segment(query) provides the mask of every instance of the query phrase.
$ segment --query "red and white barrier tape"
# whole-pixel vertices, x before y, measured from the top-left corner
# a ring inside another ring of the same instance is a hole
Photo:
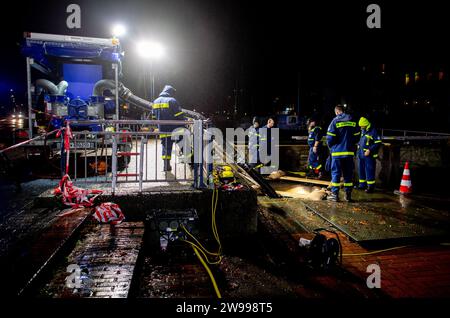
[[[95,198],[100,194],[104,193],[102,190],[92,189],[84,189],[74,186],[68,174],[65,174],[59,183],[58,187],[54,189],[54,195],[62,195],[62,202],[67,205],[73,208],[86,207],[93,207]]]
[[[69,122],[67,120],[65,129],[60,129],[56,135],[56,137],[60,137],[63,131],[64,130],[65,130],[64,137],[64,149],[66,153],[66,163],[65,170],[66,174],[68,173],[69,165],[70,144],[70,140],[73,139],[73,134],[71,130]]]
[[[70,140],[74,138],[68,121],[65,128],[60,130],[57,134],[57,137],[61,136],[62,131],[65,130],[64,139],[64,144],[63,146],[66,153],[66,173],[60,181],[58,187],[54,189],[54,195],[62,195],[62,199],[63,203],[71,207],[71,209],[76,209],[82,207],[93,207],[95,198],[104,192],[102,190],[92,189],[84,189],[74,186],[68,174],[69,166]],[[125,218],[119,206],[115,203],[107,202],[95,207],[95,210],[93,215],[96,220],[102,223],[118,224],[122,222]],[[67,212],[62,215],[71,215]]]
[[[98,221],[102,223],[109,223],[115,225],[121,223],[125,218],[120,208],[117,204],[111,202],[107,202],[99,205],[100,206],[95,207],[94,218]]]
[[[54,195],[62,195],[62,199],[63,203],[72,207],[72,208],[85,207],[91,207],[95,204],[93,202],[96,197],[104,191],[100,190],[95,189],[89,190],[84,189],[74,186],[68,174],[69,168],[70,140],[73,139],[73,134],[71,130],[69,122],[66,122],[66,127],[59,130],[56,137],[60,136],[65,129],[63,146],[66,153],[66,163],[65,168],[66,174],[62,178],[59,183],[58,187],[54,189]]]

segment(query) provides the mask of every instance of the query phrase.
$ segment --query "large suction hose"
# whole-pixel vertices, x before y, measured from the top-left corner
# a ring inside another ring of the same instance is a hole
[[[68,87],[68,82],[67,82],[63,80],[63,81],[60,82],[57,86],[58,91],[58,95],[65,95],[66,91]]]
[[[189,110],[182,108],[182,112],[188,115],[188,117],[189,117],[200,120],[206,120],[207,118],[201,114],[197,112],[190,110]]]
[[[127,88],[121,83],[118,84],[119,93],[119,97],[124,100],[133,104],[146,111],[151,110],[152,108],[152,103],[141,98],[135,95]],[[93,92],[93,96],[102,96],[105,89],[106,90],[110,90],[114,95],[115,91],[115,82],[112,80],[106,80],[104,79],[99,81],[94,85]]]
[[[55,84],[48,80],[44,79],[39,79],[35,81],[36,88],[39,87],[40,87],[46,90],[49,94],[54,95],[58,95],[58,88]]]
[[[65,80],[62,81],[57,85],[50,81],[45,79],[37,79],[35,83],[36,87],[39,87],[44,89],[51,95],[65,95],[68,86],[68,82],[64,81]]]
[[[119,97],[124,100],[146,111],[151,110],[153,103],[134,95],[132,91],[126,87],[121,83],[118,84],[119,93]],[[97,82],[94,87],[93,92],[93,96],[102,96],[104,90],[108,89],[113,93],[115,93],[115,84],[113,80],[106,80],[104,79]],[[186,109],[182,109],[183,113],[185,113],[190,117],[202,120],[207,120],[204,116],[196,112]]]
[[[95,83],[92,95],[95,96],[101,96],[103,95],[103,91],[107,89],[112,90],[116,89],[115,88],[115,86],[114,81],[110,80],[102,79]]]

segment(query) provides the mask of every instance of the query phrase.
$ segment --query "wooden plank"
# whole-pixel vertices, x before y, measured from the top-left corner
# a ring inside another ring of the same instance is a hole
[[[284,176],[280,178],[280,180],[297,182],[315,184],[328,186],[330,183],[330,181],[321,180],[304,178],[289,176]]]

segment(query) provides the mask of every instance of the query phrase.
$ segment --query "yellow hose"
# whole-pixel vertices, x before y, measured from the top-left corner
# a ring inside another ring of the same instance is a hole
[[[386,249],[369,252],[362,253],[348,254],[343,253],[342,256],[362,256],[376,254],[388,251],[409,247],[409,245],[405,246],[402,246],[394,247]]]
[[[203,256],[209,265],[216,265],[220,263],[222,260],[222,256],[220,255],[215,256],[218,258],[216,261],[210,261],[206,253],[210,253],[209,252],[204,250],[198,245],[188,240],[185,240],[181,239],[181,241],[185,242],[192,246],[193,247],[197,248],[199,252],[200,252],[204,255]]]
[[[405,245],[407,246],[402,246],[394,247],[386,249],[369,252],[362,253],[348,254],[342,254],[342,256],[362,256],[376,254],[392,250],[403,249],[401,248],[411,247],[411,245]],[[450,246],[450,243],[440,243],[441,246]]]
[[[214,236],[219,246],[219,249],[218,254],[221,254],[222,248],[218,232],[217,228],[216,219],[216,215],[218,200],[219,193],[218,189],[214,189],[213,193],[213,197],[212,216],[212,228]],[[214,198],[214,194],[215,192],[215,196]]]
[[[196,255],[206,270],[208,274],[213,285],[215,291],[218,298],[222,298],[214,277],[207,263],[214,265],[219,264],[222,260],[222,248],[220,240],[218,233],[216,221],[216,213],[218,201],[219,192],[217,188],[213,190],[211,206],[212,214],[212,231],[215,238],[219,246],[218,252],[214,253],[207,250],[186,228],[183,224],[179,224],[183,230],[194,242],[188,240],[180,239],[189,244],[193,249]],[[209,255],[218,258],[214,261],[209,260],[208,254]]]
[[[209,276],[214,288],[216,294],[219,299],[222,298],[221,294],[218,287],[215,279],[209,267],[205,261],[203,259],[198,251],[196,247],[192,246],[193,249],[196,255],[206,270]]]
[[[192,235],[184,226],[185,225],[181,224],[182,229],[193,239],[195,243],[186,240],[186,242],[192,243],[192,244],[196,245],[196,247],[203,251],[207,254],[211,255],[212,256],[220,256],[220,253],[216,253],[210,252]]]
[[[217,242],[219,247],[217,252],[211,252],[206,249],[186,228],[183,224],[179,224],[183,230],[194,242],[187,240],[182,240],[196,248],[202,253],[205,258],[206,262],[213,265],[221,262],[222,258],[221,254],[222,250],[220,239],[218,233],[216,221],[216,213],[218,201],[218,197],[219,193],[218,189],[214,189],[213,192],[211,205],[212,215],[212,231],[215,238]],[[206,254],[219,258],[215,261],[211,261]]]

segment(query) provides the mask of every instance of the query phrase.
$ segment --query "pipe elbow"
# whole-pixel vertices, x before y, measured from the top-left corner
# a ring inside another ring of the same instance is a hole
[[[54,95],[58,95],[58,87],[52,82],[48,80],[44,79],[37,79],[35,83],[36,87],[40,87],[46,90],[49,94]]]
[[[57,85],[58,95],[65,95],[67,89],[69,85],[68,82],[63,80],[64,81],[62,81]]]

